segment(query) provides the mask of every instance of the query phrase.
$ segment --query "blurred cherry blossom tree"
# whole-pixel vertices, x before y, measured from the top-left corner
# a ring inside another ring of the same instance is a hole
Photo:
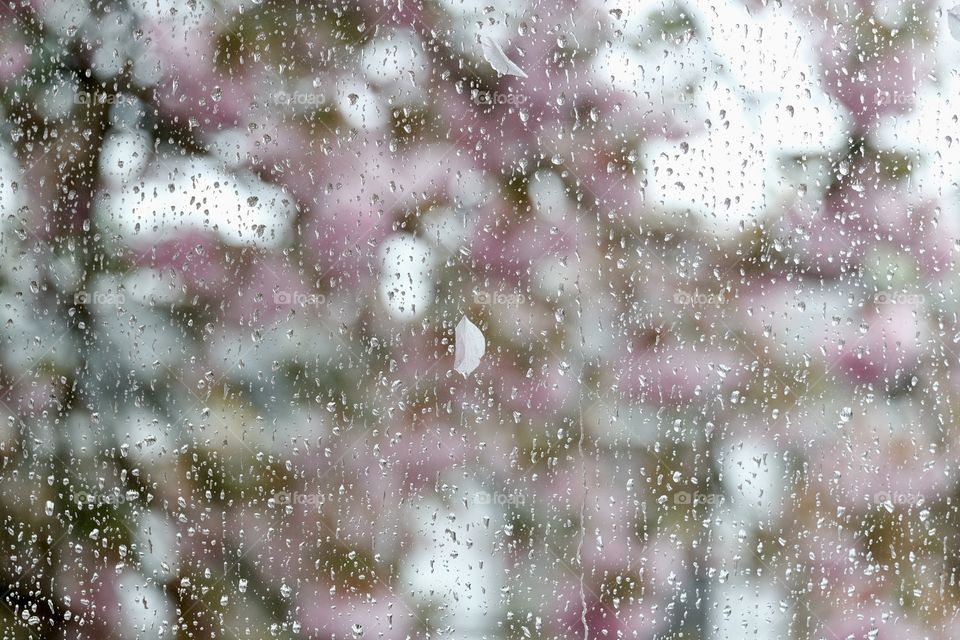
[[[602,638],[955,638],[958,628],[958,415],[960,195],[960,43],[951,34],[951,6],[927,2],[609,2],[190,0],[186,2],[13,0],[0,7],[0,544],[0,639]]]

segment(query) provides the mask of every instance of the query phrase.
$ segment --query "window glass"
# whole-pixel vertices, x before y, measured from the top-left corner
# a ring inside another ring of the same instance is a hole
[[[0,16],[0,639],[566,639],[958,639],[960,276],[960,7],[934,2],[799,0],[354,0],[7,0]]]

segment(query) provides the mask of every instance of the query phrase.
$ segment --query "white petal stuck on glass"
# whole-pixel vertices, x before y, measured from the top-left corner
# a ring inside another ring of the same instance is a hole
[[[960,41],[960,5],[957,5],[947,11],[947,17],[949,30],[952,37],[956,40]]]
[[[454,368],[457,372],[466,377],[477,368],[485,352],[485,339],[479,328],[464,316],[458,324],[455,331],[455,357]]]
[[[508,57],[500,45],[489,36],[485,36],[481,39],[481,43],[484,56],[487,61],[495,71],[502,75],[511,75],[523,78],[528,78],[527,74],[515,63]]]

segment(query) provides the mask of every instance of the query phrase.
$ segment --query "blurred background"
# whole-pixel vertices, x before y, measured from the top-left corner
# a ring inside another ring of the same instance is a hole
[[[871,639],[960,638],[958,485],[960,170],[960,43],[951,38],[949,6],[933,2],[444,0],[10,0],[0,13],[0,639],[456,638]],[[487,349],[475,372],[455,372],[456,326],[465,316],[480,329]]]

